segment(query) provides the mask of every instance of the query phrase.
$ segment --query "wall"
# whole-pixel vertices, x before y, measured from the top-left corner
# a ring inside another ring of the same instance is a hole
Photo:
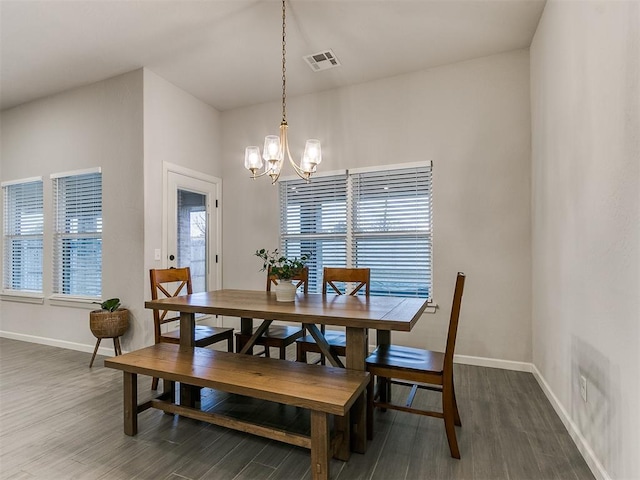
[[[550,394],[590,464],[601,478],[640,479],[640,413],[640,299],[640,2],[576,2],[548,1],[531,47],[533,274],[533,361]],[[579,376],[587,378],[587,403],[580,397]]]
[[[456,271],[468,274],[457,353],[520,362],[531,362],[530,205],[530,128],[528,51],[521,50],[303,97],[286,99],[292,155],[299,159],[306,138],[315,137],[323,141],[322,171],[430,160],[434,161],[434,293],[441,308],[436,315],[425,315],[410,335],[393,335],[398,343],[443,348]],[[270,103],[223,113],[224,239],[224,288],[264,288],[263,274],[253,252],[260,247],[278,246],[278,190],[264,178],[252,181],[243,166],[245,145],[262,145],[265,134],[278,132],[280,104]]]
[[[144,229],[145,233],[144,256],[144,299],[150,299],[150,288],[148,274],[149,268],[166,268],[168,252],[162,251],[162,260],[158,261],[154,260],[154,250],[163,247],[163,224],[165,220],[163,216],[163,163],[165,162],[215,177],[222,177],[222,170],[220,156],[221,145],[220,137],[221,133],[220,116],[218,111],[168,82],[148,69],[144,69],[144,186],[145,218]],[[153,343],[153,319],[151,311],[145,311],[146,343],[141,346]]]
[[[51,295],[52,192],[49,174],[100,166],[103,174],[103,298],[118,297],[131,311],[131,327],[123,340],[123,349],[129,348],[141,331],[142,295],[143,196],[142,191],[142,69],[124,75],[26,104],[2,112],[1,180],[12,180],[43,175],[45,200],[44,297]],[[92,351],[95,340],[89,329],[89,311],[96,305],[54,306],[45,298],[44,304],[29,304],[3,300],[0,331],[13,338],[38,341],[76,349]]]

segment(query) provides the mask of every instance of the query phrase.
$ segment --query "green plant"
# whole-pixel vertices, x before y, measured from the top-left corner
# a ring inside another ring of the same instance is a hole
[[[105,302],[100,303],[102,310],[104,310],[112,312],[116,311],[120,306],[121,305],[120,300],[119,298],[113,298],[109,299],[104,301]]]
[[[285,280],[290,280],[302,271],[310,257],[310,254],[302,254],[300,257],[288,258],[280,253],[277,249],[271,251],[264,249],[256,250],[255,255],[263,260],[263,266],[261,271],[264,271],[271,267],[271,274],[280,279]]]

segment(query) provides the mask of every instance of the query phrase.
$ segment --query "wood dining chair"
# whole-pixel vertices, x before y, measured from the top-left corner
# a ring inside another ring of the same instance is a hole
[[[261,337],[256,341],[256,345],[264,346],[264,350],[256,353],[256,355],[263,355],[270,357],[270,348],[275,348],[279,349],[279,359],[286,359],[286,348],[304,335],[304,329],[300,326],[276,325],[271,324]],[[308,293],[308,267],[305,267],[300,273],[292,278],[292,281],[296,282],[296,289],[302,288],[304,294]],[[236,334],[236,352],[240,352],[244,346],[251,338],[252,334],[240,332]],[[270,292],[272,288],[278,285],[279,279],[271,274],[271,267],[268,267],[267,276],[266,291]],[[254,331],[259,327],[255,327],[253,331]]]
[[[323,295],[327,295],[327,290],[330,289],[330,293],[334,293],[339,295],[346,294],[350,284],[354,287],[348,291],[348,295],[357,295],[363,288],[366,296],[370,296],[370,268],[349,268],[325,267],[323,270],[323,287],[322,291]],[[296,360],[300,362],[307,362],[307,353],[320,353],[320,363],[325,365],[325,358],[315,340],[310,334],[308,334],[296,340]],[[321,325],[321,331],[330,346],[338,356],[346,356],[346,333],[339,331],[326,331],[325,325]]]
[[[150,280],[152,300],[179,296],[193,293],[191,275],[189,267],[182,268],[158,269],[150,269]],[[195,346],[203,347],[226,340],[228,352],[233,352],[233,328],[214,327],[202,325],[195,325]],[[170,322],[180,320],[179,313],[153,309],[155,343],[167,343],[180,344],[180,329],[162,333],[162,326]],[[152,389],[156,390],[158,386],[158,378],[153,377]]]
[[[394,345],[380,345],[366,360],[366,368],[372,375],[367,390],[367,435],[370,440],[373,435],[373,418],[374,408],[391,409],[440,418],[444,420],[451,456],[459,460],[460,454],[456,437],[455,426],[462,426],[455,395],[453,372],[453,360],[461,303],[465,280],[465,274],[458,272],[456,280],[445,352],[432,351]],[[411,406],[418,388],[440,392],[442,396],[442,412],[419,409]],[[388,394],[388,382],[412,387],[406,404],[392,404]],[[378,378],[377,391],[374,395],[374,378]]]

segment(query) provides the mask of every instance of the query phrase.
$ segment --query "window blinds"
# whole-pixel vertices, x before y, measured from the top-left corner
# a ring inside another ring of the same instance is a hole
[[[432,273],[432,215],[431,192],[432,187],[431,164],[424,163],[416,166],[378,170],[354,171],[344,175],[316,178],[308,185],[303,180],[284,181],[280,183],[281,234],[283,252],[288,256],[295,256],[303,252],[311,252],[310,273],[310,291],[321,291],[323,266],[371,267],[371,293],[375,295],[417,296],[431,299]]]
[[[102,263],[102,180],[100,171],[66,176],[58,176],[53,179],[54,213],[53,293],[74,296],[101,297]]]
[[[402,169],[356,173],[351,175],[353,198],[351,214],[353,229],[351,260],[353,266],[371,268],[371,294],[411,296],[431,298],[432,270],[432,252],[431,166]]]
[[[321,292],[323,266],[346,266],[347,204],[346,174],[313,178],[313,183],[308,184],[302,180],[281,181],[279,185],[280,191],[280,202],[281,250],[289,257],[299,256],[303,253],[311,253],[311,258],[308,263],[309,271],[309,292]]]
[[[37,180],[3,184],[4,205],[3,214],[4,257],[3,290],[34,292],[42,293],[43,215],[43,180]]]

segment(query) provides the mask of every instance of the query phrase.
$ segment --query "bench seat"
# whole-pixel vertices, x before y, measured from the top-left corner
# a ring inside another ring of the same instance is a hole
[[[137,413],[151,407],[203,421],[281,441],[311,449],[312,479],[329,479],[329,459],[333,455],[346,461],[349,455],[349,409],[365,389],[369,378],[366,372],[245,355],[199,348],[186,348],[171,344],[163,343],[105,360],[105,366],[124,371],[124,427],[126,435],[135,435],[137,431]],[[176,404],[163,397],[137,405],[137,374],[162,378],[167,381],[208,388],[259,399],[308,409],[311,414],[311,436],[306,436],[273,427],[259,425],[190,407]],[[329,415],[336,416],[334,442],[330,443],[329,430]]]

